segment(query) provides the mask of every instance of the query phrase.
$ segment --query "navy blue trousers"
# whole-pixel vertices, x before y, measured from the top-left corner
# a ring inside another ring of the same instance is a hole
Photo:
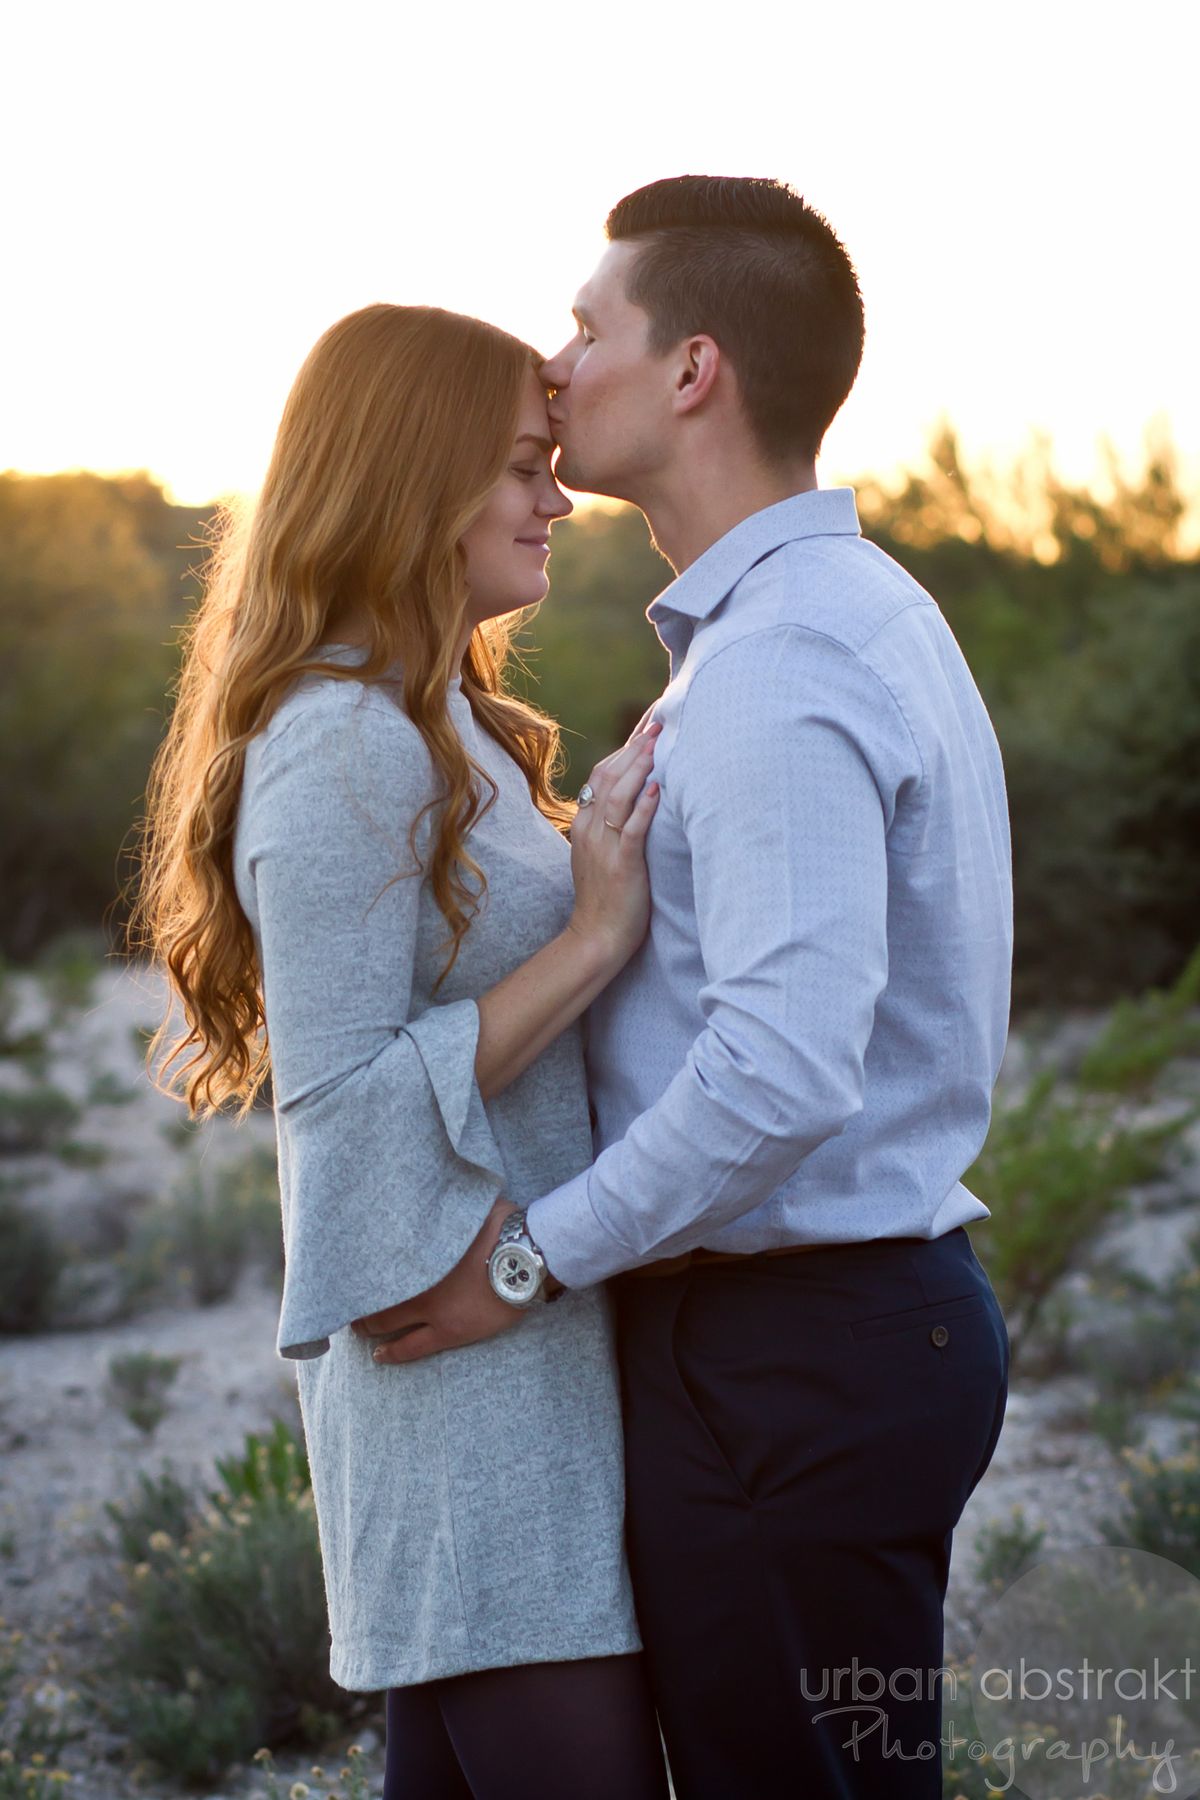
[[[616,1302],[626,1436],[627,1536],[639,1622],[678,1800],[941,1800],[943,1614],[953,1528],[996,1448],[1008,1393],[1009,1342],[999,1304],[964,1228],[935,1239],[880,1239],[792,1256],[693,1266],[665,1276],[623,1275],[610,1283]]]

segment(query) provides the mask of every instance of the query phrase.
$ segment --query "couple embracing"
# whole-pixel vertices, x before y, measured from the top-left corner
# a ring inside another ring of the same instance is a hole
[[[325,1572],[335,1681],[387,1694],[386,1800],[662,1800],[669,1768],[678,1800],[936,1800],[943,1612],[953,1529],[999,1438],[1009,1376],[1005,1322],[965,1229],[988,1210],[960,1181],[984,1142],[1007,1029],[1012,935],[1008,822],[1000,754],[983,702],[935,600],[860,531],[853,489],[818,487],[815,458],[861,364],[864,310],[854,267],[828,223],[783,183],[693,176],[652,183],[613,208],[604,255],[576,299],[574,336],[548,360],[489,324],[432,308],[373,304],[327,330],[296,377],[248,532],[218,544],[153,783],[144,906],[188,1023],[174,1049],[193,1110],[250,1100],[271,1073],[287,1264],[277,1349],[296,1364]],[[572,510],[564,486],[633,502],[677,575],[647,612],[670,660],[662,696],[571,802],[556,790],[557,725],[505,688],[507,640],[523,609],[544,599],[551,522]]]

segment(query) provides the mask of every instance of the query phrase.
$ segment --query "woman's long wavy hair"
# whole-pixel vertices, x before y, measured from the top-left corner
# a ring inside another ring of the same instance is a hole
[[[150,776],[131,929],[132,945],[160,961],[169,976],[172,1003],[149,1048],[155,1084],[185,1101],[193,1118],[235,1101],[248,1111],[271,1067],[260,972],[252,932],[234,891],[232,851],[246,748],[299,676],[315,669],[336,679],[377,680],[401,664],[404,707],[427,745],[441,784],[440,820],[424,871],[449,928],[447,975],[487,885],[463,840],[495,797],[494,783],[469,758],[445,711],[448,682],[457,672],[477,723],[522,767],[535,806],[562,830],[575,810],[554,788],[560,755],[557,724],[505,691],[502,678],[517,614],[475,628],[459,670],[452,665],[465,623],[467,590],[462,536],[502,474],[511,449],[521,392],[536,353],[498,328],[442,309],[378,304],[353,313],[328,329],[310,352],[289,393],[261,494],[248,516],[227,508],[214,523],[202,598],[184,633],[182,664],[171,721]],[[365,658],[352,667],[319,659],[317,648],[336,639],[337,620],[350,610],[364,622]]]

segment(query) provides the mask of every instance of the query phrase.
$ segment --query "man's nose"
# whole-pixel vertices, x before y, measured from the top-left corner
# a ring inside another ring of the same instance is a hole
[[[570,376],[570,369],[567,357],[568,346],[564,346],[561,350],[542,362],[538,371],[539,380],[547,387],[553,387],[560,390],[568,385]]]

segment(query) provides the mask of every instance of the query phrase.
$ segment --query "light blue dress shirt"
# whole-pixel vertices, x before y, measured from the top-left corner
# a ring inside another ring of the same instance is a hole
[[[570,1288],[700,1245],[733,1252],[894,1236],[933,1238],[989,1214],[961,1180],[984,1142],[1008,1028],[1012,941],[1011,853],[1003,765],[989,715],[957,643],[936,602],[897,562],[862,536],[852,488],[800,493],[746,518],[710,547],[647,610],[670,657],[670,682],[649,715],[662,723],[653,772],[663,791],[646,843],[653,909],[645,943],[588,1012],[588,1067],[595,1118],[595,1163],[528,1206],[528,1227],[554,1274]]]

